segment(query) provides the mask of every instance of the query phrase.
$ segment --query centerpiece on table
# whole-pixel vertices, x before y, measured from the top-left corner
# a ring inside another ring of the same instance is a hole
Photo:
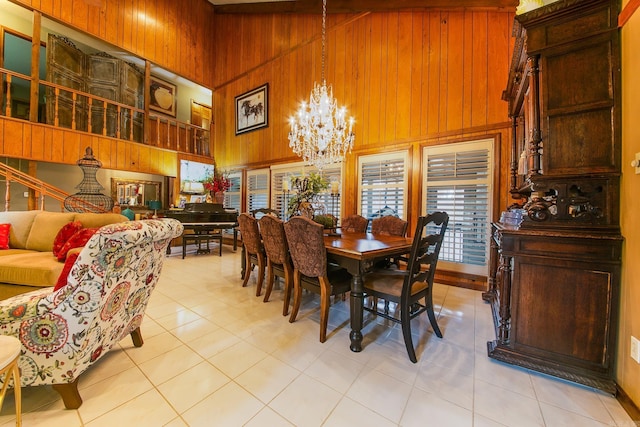
[[[320,194],[329,189],[329,181],[320,175],[312,172],[307,176],[291,178],[291,183],[294,190],[293,195],[288,201],[287,212],[289,216],[297,216],[295,215],[305,216],[321,224],[327,229],[331,229],[335,228],[335,216],[325,214],[325,206],[319,200]]]
[[[202,182],[205,190],[209,192],[211,196],[214,203],[223,204],[224,198],[224,192],[228,190],[231,186],[231,183],[227,176],[226,172],[219,170],[214,164],[214,169],[212,174],[208,175]]]

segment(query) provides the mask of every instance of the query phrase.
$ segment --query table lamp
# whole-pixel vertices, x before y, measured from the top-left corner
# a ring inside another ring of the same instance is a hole
[[[156,219],[157,218],[157,210],[162,208],[162,204],[161,201],[157,200],[150,200],[152,201],[148,201],[148,208],[154,210],[154,214],[152,218]]]

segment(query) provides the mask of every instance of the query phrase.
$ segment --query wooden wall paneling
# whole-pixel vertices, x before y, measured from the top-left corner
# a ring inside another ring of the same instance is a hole
[[[441,74],[440,70],[441,62],[441,12],[433,12],[429,14],[429,45],[428,78],[428,91],[426,101],[428,105],[426,134],[433,134],[438,132],[440,120],[440,100]]]
[[[448,48],[448,52],[446,68],[447,79],[446,108],[447,113],[445,130],[449,131],[463,128],[463,112],[464,64],[463,60],[464,46],[464,14],[461,12],[450,12],[447,20],[448,36],[446,42]]]
[[[439,41],[440,45],[439,66],[439,92],[438,97],[439,111],[437,131],[440,132],[447,129],[447,120],[449,111],[447,102],[448,100],[449,88],[448,73],[449,51],[448,41],[450,26],[449,20],[450,12],[441,12],[440,19],[440,24]]]
[[[87,27],[92,28],[98,37],[102,39],[104,38],[103,35],[105,25],[104,24],[104,18],[101,14],[102,7],[92,3],[87,6]]]
[[[112,44],[117,45],[119,25],[115,27],[109,23],[118,22],[119,12],[122,7],[125,7],[120,3],[125,3],[116,1],[117,2],[109,2],[106,7],[104,12],[106,25],[105,25],[102,38],[106,41]]]
[[[154,25],[157,3],[153,2],[145,3],[145,10],[144,12],[147,17],[145,24],[138,27],[144,29],[144,50],[146,59],[157,63],[156,44],[156,33],[157,29],[155,25]],[[132,36],[132,32],[135,28],[131,28],[132,20],[129,19],[130,22],[128,30],[130,39]],[[183,31],[188,32],[191,28],[184,28]],[[141,16],[139,19],[143,19]]]
[[[488,12],[488,25],[491,30],[491,35],[488,39],[488,49],[487,53],[489,74],[487,99],[488,101],[487,118],[484,124],[500,122],[505,120],[505,110],[504,106],[505,102],[501,100],[501,94],[504,89],[505,82],[508,80],[509,68],[510,63],[503,58],[510,58],[509,43],[511,37],[511,33],[507,31],[510,27],[509,15],[502,13]]]
[[[73,13],[71,17],[73,25],[86,32],[89,32],[88,11],[89,7],[85,1],[81,0],[74,0],[73,7]],[[94,28],[91,28],[91,33],[95,35],[96,34]]]
[[[429,101],[430,77],[430,65],[431,49],[430,45],[431,41],[430,36],[432,19],[430,13],[423,13],[421,16],[421,39],[419,39],[419,45],[413,51],[420,54],[419,73],[421,77],[420,89],[418,93],[420,101],[419,100],[420,109],[414,111],[419,111],[419,119],[416,124],[417,130],[412,136],[425,135],[428,128]]]
[[[406,23],[402,24],[401,30],[410,33],[409,45],[408,48],[399,50],[408,54],[409,63],[400,64],[401,69],[405,67],[408,73],[407,84],[408,96],[406,96],[407,120],[407,132],[405,137],[410,138],[420,135],[421,105],[422,65],[422,20],[423,14],[408,14],[410,20]]]
[[[411,112],[412,96],[412,75],[413,69],[412,65],[413,59],[412,54],[413,24],[413,20],[410,13],[398,13],[397,38],[398,39],[396,52],[397,56],[396,65],[396,79],[397,85],[395,105],[395,111],[390,112],[394,119],[394,139],[399,140],[408,138],[411,134],[411,124],[412,116]]]
[[[24,143],[22,145],[22,157],[27,158],[31,158],[32,156],[32,143],[31,145],[32,137],[31,126],[23,126],[23,139]]]
[[[60,5],[58,9],[48,12],[52,16],[57,17],[63,21],[70,23],[72,22],[72,18],[74,7],[73,9],[73,4],[75,0],[60,0]],[[48,13],[47,12],[40,7],[34,7],[40,10],[44,13]],[[46,1],[43,3],[47,3]]]
[[[382,89],[385,94],[384,131],[381,135],[384,141],[392,141],[397,139],[396,128],[396,119],[406,120],[406,117],[399,117],[399,112],[397,108],[398,100],[398,82],[399,54],[398,50],[399,44],[398,13],[390,13],[387,17],[387,30],[386,39],[381,40],[386,47],[386,54],[383,58],[383,66],[386,70]]]
[[[472,67],[473,71],[472,88],[472,114],[471,127],[481,126],[485,124],[487,115],[488,75],[489,71],[487,54],[488,36],[488,18],[486,12],[481,12],[474,14],[472,30],[473,36],[473,60]]]
[[[463,57],[462,62],[463,66],[462,75],[463,86],[462,91],[462,120],[461,124],[462,128],[470,128],[472,125],[472,98],[473,76],[473,41],[474,35],[472,30],[473,26],[473,20],[475,13],[464,13],[464,20],[463,27],[464,33],[462,42],[463,44]]]
[[[60,156],[63,163],[73,164],[84,155],[84,147],[81,148],[81,135],[75,132],[66,132],[64,135],[64,140],[59,142],[54,145],[55,148],[53,152],[56,158]],[[109,158],[108,154],[107,156],[102,156],[99,158]]]
[[[366,89],[367,97],[366,102],[368,106],[367,122],[364,123],[368,130],[366,140],[361,141],[367,145],[380,141],[381,107],[384,101],[380,94],[380,89],[382,84],[381,71],[382,51],[381,53],[382,26],[382,15],[378,13],[372,15],[370,33],[370,39],[371,43],[370,52],[370,74],[368,83]]]
[[[44,152],[44,144],[45,128],[41,126],[32,126],[31,137],[31,158],[43,158]]]
[[[23,122],[16,120],[5,120],[5,124],[4,135],[6,141],[23,141]],[[22,157],[22,144],[12,143],[5,145],[5,154],[10,157]]]
[[[167,8],[165,12],[166,20],[166,25],[165,36],[166,40],[165,51],[165,56],[167,59],[167,66],[171,69],[176,69],[179,67],[180,51],[180,46],[181,42],[180,35],[181,32],[176,17],[179,12],[179,8]],[[202,79],[202,74],[198,75],[201,81]],[[202,67],[199,67],[201,73],[202,73]]]

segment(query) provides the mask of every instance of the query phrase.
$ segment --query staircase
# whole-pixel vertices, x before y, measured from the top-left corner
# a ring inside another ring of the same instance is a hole
[[[65,198],[71,206],[75,212],[93,212],[102,213],[106,212],[104,208],[92,204],[80,198],[74,197],[60,189],[19,170],[0,162],[0,176],[4,177],[6,185],[5,196],[5,211],[9,211],[11,207],[10,205],[11,199],[11,183],[17,183],[23,185],[34,191],[39,205],[36,209],[45,210],[45,197],[48,196],[59,202],[61,212],[65,210]]]

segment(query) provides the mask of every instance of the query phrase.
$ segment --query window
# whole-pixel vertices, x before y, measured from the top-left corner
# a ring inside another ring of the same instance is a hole
[[[247,211],[250,212],[256,209],[269,207],[269,169],[260,169],[247,172]]]
[[[493,161],[492,157],[493,147],[493,139],[434,147],[424,148],[423,198],[426,202],[424,214],[435,211],[446,211],[449,215],[449,223],[440,254],[440,265],[450,270],[479,275],[486,275],[489,249],[489,220],[491,213],[491,197]]]
[[[359,160],[359,214],[371,220],[381,216],[391,215],[406,219],[406,196],[407,191],[406,166],[408,162],[408,153],[405,151],[380,155],[362,156]]]
[[[236,171],[228,174],[228,178],[231,185],[228,190],[224,192],[224,207],[226,208],[235,209],[239,212],[241,212],[242,206],[241,207],[242,187],[242,171]],[[227,234],[232,234],[233,230],[229,229],[225,229],[223,232]]]
[[[291,193],[287,194],[283,191],[283,183],[285,180],[289,181],[293,177],[301,176],[312,172],[319,173],[315,167],[307,166],[302,163],[296,163],[294,164],[279,165],[271,167],[271,186],[272,190],[271,201],[271,206],[279,212],[282,219],[288,219],[287,210],[288,201]],[[341,205],[340,200],[341,164],[326,165],[322,170],[321,175],[330,182],[330,186],[326,193],[319,194],[318,203],[324,206],[326,213],[340,217],[340,211]],[[331,195],[331,182],[337,182],[338,195]],[[295,191],[289,183],[289,192]]]

